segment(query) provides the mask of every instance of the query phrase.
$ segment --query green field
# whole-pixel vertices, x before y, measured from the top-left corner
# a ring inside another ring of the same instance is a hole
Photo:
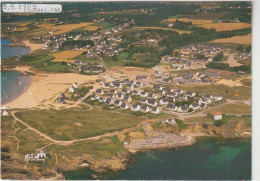
[[[101,60],[96,57],[87,57],[84,55],[80,55],[72,59],[75,60],[79,60],[83,62],[89,62],[87,63],[94,62],[101,62],[99,61]]]
[[[93,110],[81,109],[75,109],[53,110],[38,110],[24,111],[15,114],[25,122],[43,133],[47,134],[53,138],[59,140],[67,140],[83,138],[91,137],[118,130],[121,130],[125,128],[132,127],[140,123],[142,119],[135,116],[127,115],[123,114],[119,114],[93,107]]]
[[[214,109],[212,109],[206,112],[209,113],[215,113],[213,112],[218,111],[224,114],[250,114],[252,110],[251,107],[251,106],[240,103],[236,103],[238,104],[226,104]]]
[[[124,60],[129,56],[129,52],[121,52],[118,57],[119,59],[120,60]]]
[[[213,120],[211,118],[207,117],[193,117],[185,119],[186,124],[187,123],[198,122],[202,123],[203,122],[207,123],[208,122],[213,122]]]

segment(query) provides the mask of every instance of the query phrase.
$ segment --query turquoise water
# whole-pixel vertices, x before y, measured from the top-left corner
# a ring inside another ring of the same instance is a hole
[[[5,58],[12,56],[18,56],[28,54],[30,52],[30,48],[28,47],[12,47],[6,46],[4,45],[8,45],[10,44],[10,40],[8,39],[1,39],[1,57],[2,59]]]
[[[17,71],[1,71],[1,104],[4,104],[13,100],[18,97],[21,93],[23,93],[31,83],[32,82],[32,78],[26,75],[21,75],[21,73]],[[17,56],[27,54],[30,52],[30,48],[18,47],[7,47],[2,45],[6,45],[10,44],[10,40],[6,39],[1,39],[1,58],[5,58],[13,56]]]
[[[122,179],[120,180],[147,179],[182,180],[203,180],[207,179],[228,180],[232,180],[251,179],[251,139],[233,139],[211,138],[200,138],[197,143],[191,146],[178,149],[178,151],[172,150],[153,151],[140,153],[133,156],[135,163],[129,164],[126,170],[118,172],[111,172],[101,175],[101,179]],[[78,180],[91,179],[92,171],[86,168],[75,171],[67,172],[64,173],[66,179]]]

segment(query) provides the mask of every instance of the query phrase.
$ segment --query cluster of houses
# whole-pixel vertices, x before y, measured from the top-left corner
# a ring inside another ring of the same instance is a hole
[[[213,99],[215,102],[222,101],[222,96],[216,95],[218,96],[207,95],[199,96],[194,92],[189,91],[185,92],[181,90],[175,90],[169,87],[165,87],[161,85],[155,85],[149,88],[144,85],[141,81],[130,81],[127,79],[120,81],[107,82],[103,83],[104,90],[100,89],[97,89],[96,92],[91,95],[90,100],[97,100],[108,105],[119,107],[123,109],[130,109],[133,111],[150,112],[155,114],[159,114],[164,106],[168,110],[179,112],[189,112],[208,107],[212,103]],[[179,106],[175,105],[176,101],[180,102],[184,101],[193,102],[188,105],[183,105]],[[138,76],[137,79],[139,80],[143,77]],[[196,97],[198,101],[193,101]],[[191,99],[192,101],[187,101]],[[130,105],[133,101],[134,103]]]
[[[26,154],[25,157],[25,161],[29,162],[30,161],[45,161],[46,157],[47,159],[46,154],[46,150],[40,150],[40,152],[39,150],[35,156],[32,154],[34,153],[30,154]]]
[[[111,57],[115,55],[116,55],[120,54],[118,53],[124,50],[123,48],[116,48],[117,42],[117,41],[121,41],[121,36],[116,36],[118,37],[114,38],[109,37],[110,41],[107,40],[106,42],[105,40],[98,42],[100,43],[96,46],[96,50],[99,55],[101,55],[101,53],[106,56]],[[116,39],[115,41],[111,39]]]
[[[151,39],[148,37],[149,38],[145,39],[131,43],[134,45],[154,45],[158,44],[158,40],[156,39]]]
[[[65,92],[63,94],[62,92],[56,100],[57,103],[64,103],[66,101],[66,97]],[[70,93],[75,93],[75,92],[78,87],[78,85],[76,81],[73,85],[72,83],[72,85],[68,90],[67,92]]]
[[[211,55],[215,55],[225,50],[224,47],[216,45],[212,45],[196,44],[185,45],[181,50],[181,54],[182,53],[189,56],[191,54],[198,54]]]
[[[213,80],[220,77],[220,74],[218,73],[214,73],[208,72],[210,73],[204,73],[198,72],[194,74],[189,73],[185,73],[182,77],[173,77],[173,83],[178,84],[176,85],[185,84],[196,84],[200,83],[207,84],[211,84],[215,82]]]
[[[188,69],[191,65],[192,61],[185,58],[173,57],[171,57],[167,55],[163,57],[162,62],[165,63],[172,63],[175,68],[177,68],[177,70],[180,70],[181,68],[184,69]]]
[[[249,58],[251,56],[251,52],[239,52],[236,54],[236,58],[239,59],[244,59],[242,60]]]
[[[83,74],[99,74],[104,72],[106,70],[103,68],[103,64],[100,62],[83,62],[79,60],[78,60],[73,63],[68,63],[68,67],[67,70],[80,73]]]

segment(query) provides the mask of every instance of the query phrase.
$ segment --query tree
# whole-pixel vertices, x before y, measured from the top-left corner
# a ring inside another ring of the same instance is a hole
[[[175,51],[174,54],[174,56],[179,57],[179,53],[180,55],[179,51]]]
[[[251,45],[247,46],[247,47],[245,51],[247,52],[251,52]]]
[[[240,45],[235,49],[241,52],[243,52],[243,50],[244,50],[242,45]]]
[[[213,59],[213,61],[219,61],[224,57],[223,52],[221,52],[217,54]]]
[[[117,61],[118,61],[118,57],[119,56],[115,55],[113,57],[112,55],[112,60]]]
[[[193,108],[189,108],[188,112],[192,112],[193,110]]]

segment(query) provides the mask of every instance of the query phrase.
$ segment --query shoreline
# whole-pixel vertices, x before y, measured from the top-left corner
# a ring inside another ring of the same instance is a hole
[[[1,106],[4,106],[10,103],[11,103],[20,97],[28,91],[32,84],[34,80],[32,76],[27,75],[25,76],[28,76],[28,79],[25,89],[22,91],[17,95],[11,99],[4,103],[1,102]],[[13,69],[7,69],[3,71],[17,71],[21,73],[19,74],[25,75],[24,73],[28,70],[29,70],[29,67],[17,67]]]
[[[252,138],[250,134],[250,136],[240,136],[236,137],[228,138],[221,136],[213,135],[202,133],[185,133],[184,136],[187,135],[191,137],[192,137],[193,141],[186,145],[184,145],[177,147],[169,147],[153,149],[147,149],[139,150],[135,152],[130,152],[132,151],[126,150],[130,153],[130,157],[131,156],[144,152],[157,151],[164,151],[171,150],[178,151],[179,148],[191,146],[197,143],[197,138],[215,138],[228,139],[226,140],[233,139],[248,139],[246,140],[250,141],[252,140],[248,140]],[[77,169],[69,171],[76,171],[81,169],[88,168],[93,172],[94,176],[97,176],[97,178],[95,178],[91,175],[92,178],[94,179],[98,179],[100,178],[95,174],[97,173],[101,174],[101,175],[107,172],[109,172],[108,171],[98,172],[94,170],[92,170],[90,166],[82,167],[78,166]],[[113,171],[114,172],[118,173],[122,171],[126,170],[128,165],[133,162],[132,158],[128,158],[128,160],[124,168],[119,170]],[[64,174],[64,173],[68,171],[64,171],[60,170],[63,177],[66,181],[66,178]],[[109,170],[109,168],[107,169]]]
[[[27,40],[23,40],[22,42],[25,46],[30,48],[30,53],[31,53],[37,50],[42,48],[45,44],[34,44],[29,42],[31,41]]]

